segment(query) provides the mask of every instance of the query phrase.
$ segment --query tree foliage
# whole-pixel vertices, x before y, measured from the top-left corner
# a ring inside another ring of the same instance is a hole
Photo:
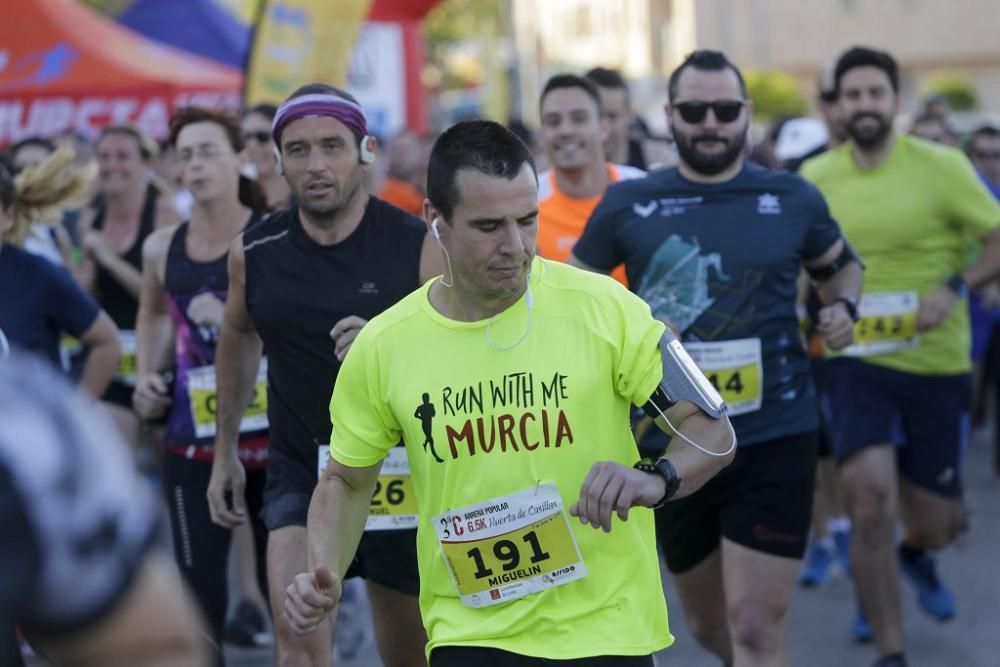
[[[749,98],[753,101],[756,115],[763,118],[773,118],[781,116],[798,116],[805,115],[808,111],[808,101],[796,79],[789,74],[779,71],[767,71],[747,70],[745,76]]]
[[[942,71],[934,74],[929,77],[924,86],[926,94],[943,96],[947,99],[952,109],[956,111],[967,111],[974,110],[978,104],[977,93],[973,84],[967,76],[958,72]]]

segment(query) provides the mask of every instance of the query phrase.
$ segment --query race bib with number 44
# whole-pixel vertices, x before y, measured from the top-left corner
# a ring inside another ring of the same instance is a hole
[[[496,605],[569,583],[587,576],[587,571],[568,520],[561,497],[555,485],[549,483],[438,515],[433,521],[444,559],[463,604],[474,608]]]
[[[733,340],[704,342],[685,342],[684,347],[695,363],[725,400],[728,414],[734,416],[758,410],[762,403],[762,382],[763,378],[761,344],[759,337]]]

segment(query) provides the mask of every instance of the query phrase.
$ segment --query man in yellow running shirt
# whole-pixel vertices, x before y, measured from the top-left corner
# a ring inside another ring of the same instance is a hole
[[[840,56],[834,69],[837,104],[851,141],[805,163],[801,174],[820,188],[844,234],[867,265],[853,344],[824,369],[833,453],[839,461],[848,512],[852,521],[851,570],[863,613],[851,631],[857,639],[865,637],[866,616],[880,656],[875,667],[905,667],[900,604],[900,570],[916,588],[920,605],[931,616],[943,622],[956,614],[953,596],[941,582],[929,552],[949,545],[961,526],[961,461],[967,435],[971,391],[970,330],[966,292],[994,280],[1000,272],[1000,208],[960,151],[894,132],[891,125],[900,105],[898,66],[889,53],[856,46]],[[896,523],[902,516],[908,532],[897,551],[894,544]],[[977,261],[967,262],[970,243],[983,245]]]
[[[652,667],[652,654],[672,644],[661,586],[651,507],[692,493],[730,461],[736,440],[722,405],[664,325],[652,318],[648,306],[614,280],[536,257],[537,178],[530,150],[505,128],[487,120],[454,125],[437,140],[430,159],[425,217],[447,260],[446,272],[368,323],[354,342],[339,375],[331,403],[333,429],[329,459],[309,509],[309,568],[288,588],[284,615],[298,632],[308,633],[338,606],[342,580],[361,535],[384,457],[401,438],[405,444],[411,473],[396,495],[414,495],[417,506],[421,612],[428,635],[427,656],[432,667],[475,665],[530,666],[557,659],[578,666]],[[628,426],[631,404],[644,405],[664,431],[677,434],[663,459],[635,469],[638,452]]]

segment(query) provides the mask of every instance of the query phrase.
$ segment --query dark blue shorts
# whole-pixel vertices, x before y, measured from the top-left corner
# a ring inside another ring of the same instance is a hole
[[[971,396],[971,374],[937,376],[921,375],[885,368],[856,359],[838,357],[825,365],[825,399],[820,403],[830,430],[834,454],[841,463],[862,449],[875,445],[892,444],[896,446],[899,470],[907,479],[927,491],[952,498],[961,496],[961,463],[968,437]]]

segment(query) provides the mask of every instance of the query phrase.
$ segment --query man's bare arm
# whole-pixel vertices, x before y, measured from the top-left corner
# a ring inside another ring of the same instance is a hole
[[[245,473],[237,455],[239,428],[244,412],[252,399],[262,352],[262,343],[246,308],[245,277],[245,262],[242,234],[231,243],[228,261],[229,285],[222,328],[216,353],[217,425],[212,474],[208,490],[208,497],[212,518],[215,523],[230,528],[240,524],[245,520],[245,503],[244,499]],[[226,490],[232,493],[232,510],[228,507],[225,498]]]

